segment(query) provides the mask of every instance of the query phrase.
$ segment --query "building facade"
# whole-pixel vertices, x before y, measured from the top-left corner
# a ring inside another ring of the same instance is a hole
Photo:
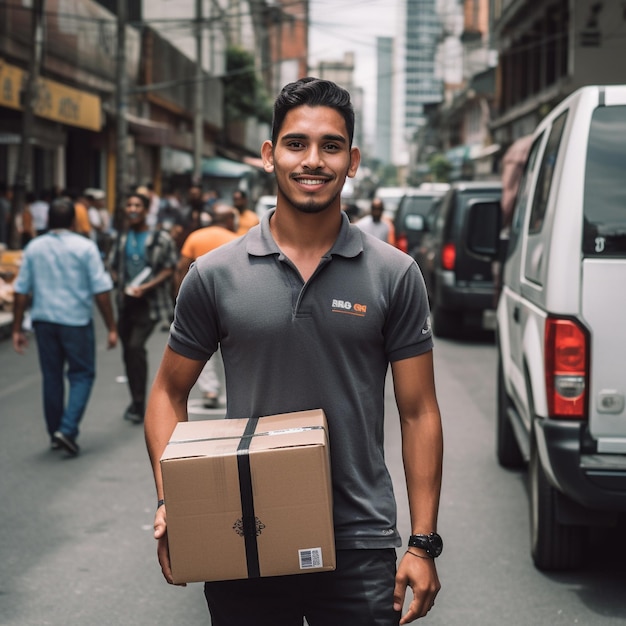
[[[596,2],[592,0],[550,0],[540,3],[523,0],[491,0],[493,38],[499,53],[497,88],[497,112],[492,124],[496,141],[508,145],[521,136],[532,133],[539,121],[560,101],[579,87],[590,84],[613,84],[626,82],[626,77],[620,60],[626,52],[626,13],[621,2]]]

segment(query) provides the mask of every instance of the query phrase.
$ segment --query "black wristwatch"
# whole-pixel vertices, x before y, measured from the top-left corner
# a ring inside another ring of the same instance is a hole
[[[422,549],[433,559],[437,557],[442,553],[443,547],[443,542],[441,536],[434,532],[429,533],[431,534],[414,534],[409,537],[408,546]]]

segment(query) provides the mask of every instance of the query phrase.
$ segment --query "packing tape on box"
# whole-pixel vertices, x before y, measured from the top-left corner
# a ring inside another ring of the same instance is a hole
[[[260,572],[254,503],[249,452],[250,443],[258,422],[258,418],[249,418],[244,433],[240,441],[237,451],[237,462],[239,477],[243,530],[248,574],[248,578],[260,578]]]
[[[286,429],[279,429],[261,432],[257,433],[245,434],[237,436],[192,438],[175,440],[169,440],[168,445],[172,445],[210,441],[216,441],[238,439],[242,439],[244,438],[251,439],[255,437],[272,436],[310,431],[315,430],[323,430],[324,426],[310,426],[306,427],[301,427]]]

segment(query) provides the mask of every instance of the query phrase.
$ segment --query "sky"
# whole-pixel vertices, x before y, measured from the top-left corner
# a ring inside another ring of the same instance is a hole
[[[310,64],[314,65],[321,60],[342,60],[345,52],[355,52],[355,84],[363,88],[365,93],[364,125],[367,141],[372,141],[374,132],[376,103],[376,38],[380,36],[394,36],[396,27],[397,2],[392,0],[310,0],[309,11],[309,52]]]

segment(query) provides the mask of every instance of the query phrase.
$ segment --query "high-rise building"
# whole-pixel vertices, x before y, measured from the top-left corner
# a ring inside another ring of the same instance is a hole
[[[376,158],[384,164],[392,163],[392,107],[393,101],[392,97],[393,73],[393,37],[377,37],[377,86],[376,109],[376,121],[374,154]]]
[[[442,98],[442,82],[437,73],[436,62],[436,53],[442,30],[440,19],[437,12],[437,0],[401,0],[401,7],[398,13],[399,21],[396,55],[396,83],[394,91],[396,99],[396,109],[400,115],[395,115],[393,150],[394,160],[399,166],[408,163],[410,139],[424,121],[424,105],[440,102]]]

